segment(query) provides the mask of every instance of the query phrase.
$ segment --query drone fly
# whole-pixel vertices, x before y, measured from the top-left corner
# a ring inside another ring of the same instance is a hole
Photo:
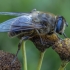
[[[38,11],[35,9],[33,10],[29,13],[21,13],[7,12],[0,12],[0,15],[6,15],[15,16],[17,17],[13,18],[1,23],[0,26],[0,32],[8,32],[9,36],[12,37],[16,36],[20,38],[21,38],[21,39],[18,46],[18,51],[16,52],[18,53],[19,50],[23,39],[24,40],[30,39],[36,35],[39,35],[42,45],[43,44],[42,40],[41,35],[45,35],[46,34],[50,35],[54,33],[62,35],[64,35],[65,38],[66,36],[64,32],[65,28],[65,26],[69,26],[68,25],[64,17],[62,16],[57,16],[50,13],[46,13],[39,11]],[[17,55],[16,53],[16,57]]]

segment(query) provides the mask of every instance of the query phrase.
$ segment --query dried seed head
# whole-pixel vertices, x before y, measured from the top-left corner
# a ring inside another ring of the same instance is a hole
[[[19,61],[18,60],[17,58],[14,63],[11,65],[11,63],[13,60],[15,56],[15,55],[5,52],[0,50],[0,70],[21,70],[21,66]]]
[[[60,40],[57,42],[55,42],[54,46],[53,44],[53,49],[58,53],[61,59],[61,60],[65,60],[70,61],[70,38],[65,38],[64,40]]]
[[[37,35],[30,39],[33,43],[34,41],[34,45],[35,44],[37,49],[42,52],[46,50],[46,48],[48,48],[53,44],[55,44],[53,43],[59,40],[56,34],[51,34],[53,35],[41,35],[41,36],[41,40],[39,35]],[[42,38],[42,43],[41,41]]]

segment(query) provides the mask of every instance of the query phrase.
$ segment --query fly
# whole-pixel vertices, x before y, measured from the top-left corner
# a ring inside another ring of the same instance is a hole
[[[6,15],[15,16],[17,17],[13,18],[1,23],[0,26],[0,32],[8,32],[9,36],[12,37],[16,36],[20,38],[21,38],[21,39],[18,45],[18,50],[16,55],[17,57],[18,52],[19,52],[22,41],[23,40],[31,39],[33,37],[37,35],[39,35],[41,43],[43,44],[43,42],[41,36],[41,35],[45,35],[46,34],[50,35],[54,33],[62,35],[64,35],[65,38],[66,36],[64,32],[65,28],[65,26],[69,26],[68,25],[64,17],[62,16],[57,16],[50,13],[46,13],[38,11],[34,9],[35,10],[33,10],[29,13],[21,13],[7,12],[0,12],[0,15]],[[16,57],[15,58],[16,60]]]

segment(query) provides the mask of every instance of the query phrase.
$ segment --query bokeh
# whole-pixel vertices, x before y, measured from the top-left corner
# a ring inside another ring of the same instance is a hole
[[[69,25],[70,21],[70,0],[0,0],[0,12],[29,12],[33,9],[36,9],[40,11],[53,13],[53,14],[57,15],[61,15],[65,17],[66,21],[67,21],[69,26],[66,28],[65,32],[68,37],[70,37],[70,31],[69,33],[70,29],[70,23]],[[61,62],[59,55],[53,50],[51,49],[53,48],[48,48],[46,51],[43,62],[42,67],[42,69],[40,70],[58,70],[59,67]],[[17,37],[11,38],[8,36],[8,33],[0,33],[0,50],[2,50],[15,54],[17,50],[18,46],[17,48],[19,41],[19,39]],[[26,44],[27,58],[28,66],[28,70],[36,70],[39,57],[40,52],[38,51],[33,43],[34,42],[29,41],[28,39],[26,42]],[[15,16],[7,16],[3,15],[5,16],[0,15],[0,23],[4,21],[14,17]],[[18,55],[18,58],[22,64],[22,49],[21,49]],[[70,65],[68,64],[66,68],[68,70],[70,70]],[[62,36],[61,36],[62,38],[64,37]]]

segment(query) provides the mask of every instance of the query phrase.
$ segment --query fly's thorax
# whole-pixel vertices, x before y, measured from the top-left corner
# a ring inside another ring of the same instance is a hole
[[[40,34],[51,34],[55,32],[55,28],[56,24],[55,22],[56,20],[55,15],[48,13],[46,13],[38,11],[33,11],[32,14],[32,22],[37,23],[35,24],[39,24],[43,26],[44,27],[38,30]]]
[[[52,15],[47,13],[41,13],[37,16],[40,18],[40,23],[45,27],[41,29],[40,32],[46,34],[51,34],[55,32],[55,25],[56,27],[55,19],[56,21],[55,16]]]
[[[55,26],[53,26],[49,24],[46,24],[48,25],[44,28],[38,29],[39,33],[39,34],[43,35],[47,34],[50,35],[54,33],[55,31]]]
[[[9,37],[19,37],[20,38],[24,36],[28,36],[32,35],[35,31],[33,30],[29,30],[27,31],[12,31],[8,32]]]

